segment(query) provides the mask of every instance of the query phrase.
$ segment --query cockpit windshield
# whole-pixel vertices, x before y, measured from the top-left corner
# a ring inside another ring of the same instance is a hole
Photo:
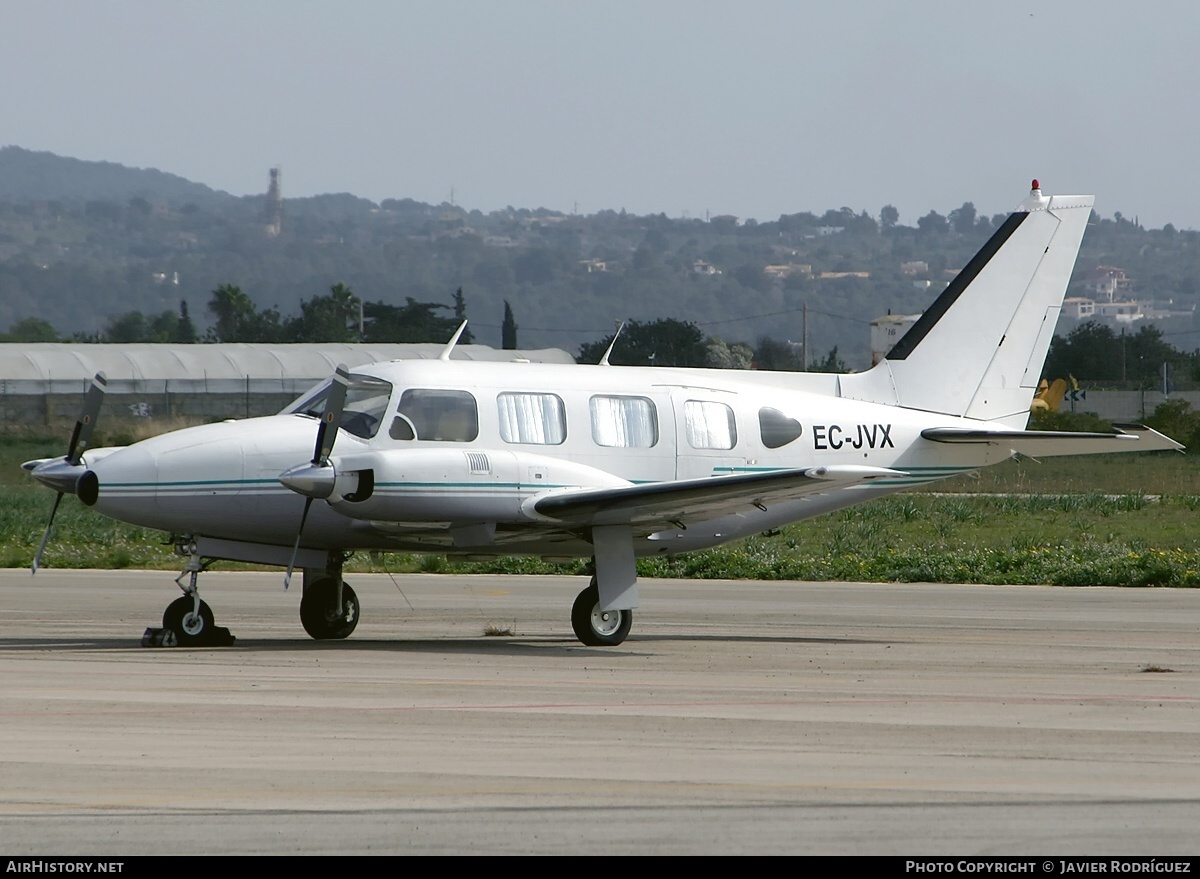
[[[371,376],[351,374],[342,416],[339,426],[348,432],[365,439],[373,437],[377,432],[388,405],[392,391],[391,383]],[[305,415],[320,418],[333,380],[327,380],[284,409],[281,414],[292,414]]]

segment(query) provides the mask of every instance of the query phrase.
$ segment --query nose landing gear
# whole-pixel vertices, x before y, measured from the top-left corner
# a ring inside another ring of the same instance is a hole
[[[176,546],[179,552],[188,556],[188,563],[176,581],[184,594],[167,606],[163,614],[161,630],[147,629],[142,644],[146,646],[181,646],[188,647],[211,646],[228,646],[235,641],[228,629],[216,626],[211,607],[198,596],[198,574],[206,568],[193,543],[183,543]],[[187,577],[188,585],[182,584]]]
[[[185,595],[174,601],[165,609],[163,616],[163,628],[172,632],[175,636],[177,644],[181,646],[195,646],[208,643],[215,625],[214,616],[208,604],[194,595]]]

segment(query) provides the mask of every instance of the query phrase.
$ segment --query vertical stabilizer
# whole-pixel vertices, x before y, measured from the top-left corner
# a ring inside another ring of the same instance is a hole
[[[1002,422],[1014,428],[1024,428],[1094,199],[1090,196],[1045,196],[1035,182],[1029,195],[878,365],[864,373],[842,377],[843,396],[934,412]]]

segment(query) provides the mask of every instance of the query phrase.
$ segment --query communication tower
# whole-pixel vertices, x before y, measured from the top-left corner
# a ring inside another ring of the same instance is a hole
[[[267,220],[266,231],[269,237],[276,237],[281,233],[282,225],[283,199],[281,185],[281,168],[275,167],[269,170],[269,186],[267,194],[266,214]]]

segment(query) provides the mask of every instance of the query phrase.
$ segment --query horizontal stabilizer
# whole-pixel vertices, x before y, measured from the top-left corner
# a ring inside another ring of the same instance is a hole
[[[752,509],[869,482],[880,478],[906,475],[899,471],[862,465],[834,466],[777,470],[597,489],[585,489],[548,494],[535,501],[533,508],[539,514],[568,524],[587,525],[631,523],[661,525],[665,524],[686,525],[692,522],[707,521]]]
[[[1145,425],[1121,425],[1114,433],[1054,431],[992,431],[979,429],[944,427],[924,429],[920,435],[927,440],[944,443],[989,444],[1008,447],[1012,453],[1036,458],[1069,455],[1094,454],[1135,451],[1182,450],[1184,446]]]

